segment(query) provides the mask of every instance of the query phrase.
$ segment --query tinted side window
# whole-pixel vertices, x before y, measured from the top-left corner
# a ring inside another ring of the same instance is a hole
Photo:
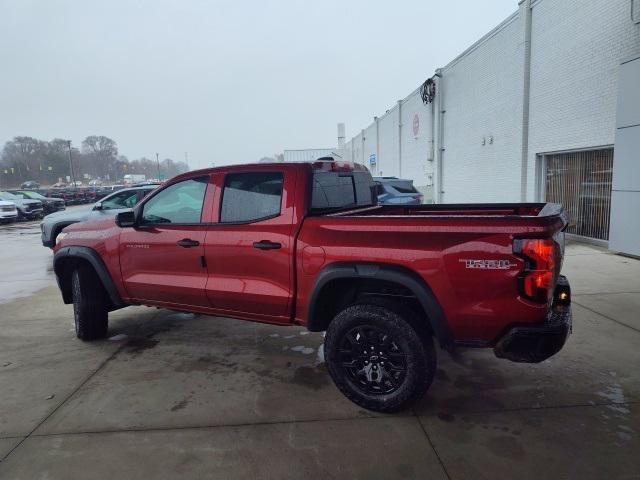
[[[200,223],[202,210],[208,178],[206,176],[182,181],[172,185],[162,190],[153,197],[144,205],[142,217],[144,223],[170,223],[185,224]]]
[[[220,223],[227,223],[250,222],[273,217],[280,214],[283,182],[283,174],[279,172],[256,172],[254,173],[236,173],[226,175],[225,180],[220,216]]]

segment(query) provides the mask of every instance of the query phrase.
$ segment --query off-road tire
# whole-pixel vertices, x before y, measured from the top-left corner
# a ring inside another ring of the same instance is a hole
[[[108,313],[106,297],[106,293],[100,280],[92,267],[86,264],[79,264],[72,274],[72,294],[73,300],[75,329],[77,338],[85,341],[98,340],[106,337],[108,330]]]
[[[433,380],[437,365],[437,361],[432,336],[427,329],[420,327],[426,319],[419,319],[411,310],[398,306],[363,303],[349,306],[337,314],[328,326],[324,345],[326,362],[331,376],[335,384],[342,393],[353,402],[369,410],[387,413],[403,410],[411,406],[425,394]],[[361,326],[368,326],[376,331],[381,331],[390,336],[404,354],[405,362],[404,377],[395,390],[389,393],[365,391],[354,379],[348,368],[344,367],[344,342],[349,341],[346,336]]]

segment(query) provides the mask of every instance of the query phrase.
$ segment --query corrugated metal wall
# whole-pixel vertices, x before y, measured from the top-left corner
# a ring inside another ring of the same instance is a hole
[[[585,237],[602,240],[609,240],[609,222],[611,206],[612,177],[613,161],[613,149],[599,149],[599,150],[547,155],[543,155],[545,166],[545,176],[544,197],[545,201],[562,204],[569,215],[569,225],[566,232]]]

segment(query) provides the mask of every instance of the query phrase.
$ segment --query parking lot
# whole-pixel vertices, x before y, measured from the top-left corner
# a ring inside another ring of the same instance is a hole
[[[518,364],[496,359],[490,351],[439,352],[439,370],[429,393],[414,410],[394,415],[371,414],[346,400],[333,385],[323,364],[322,334],[312,334],[299,327],[286,328],[135,306],[111,313],[109,340],[85,344],[74,338],[71,306],[63,305],[50,267],[51,252],[40,245],[38,221],[0,227],[0,422],[0,479],[56,478],[386,478],[640,478],[640,317],[640,261],[581,244],[568,245],[563,272],[571,281],[574,297],[574,332],[562,353],[540,364]]]

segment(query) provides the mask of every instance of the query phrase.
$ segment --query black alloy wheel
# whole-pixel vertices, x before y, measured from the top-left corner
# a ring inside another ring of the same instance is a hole
[[[340,355],[343,369],[354,384],[366,394],[389,394],[395,392],[402,384],[406,376],[407,365],[406,360],[406,353],[401,348],[396,340],[387,332],[377,326],[364,324],[353,328],[344,336],[340,348]]]

